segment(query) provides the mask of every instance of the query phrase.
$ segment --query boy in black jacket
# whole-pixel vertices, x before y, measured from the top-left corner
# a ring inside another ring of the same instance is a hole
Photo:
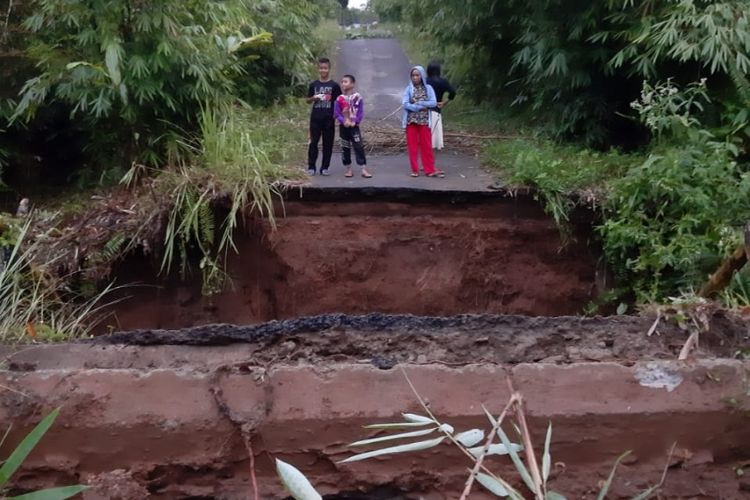
[[[322,57],[318,62],[319,79],[309,84],[307,102],[313,104],[310,119],[310,140],[308,150],[308,173],[314,176],[316,172],[316,163],[319,151],[318,144],[322,135],[323,151],[320,174],[327,175],[331,160],[335,130],[335,125],[333,113],[333,105],[337,97],[342,93],[339,84],[330,79],[330,60]]]

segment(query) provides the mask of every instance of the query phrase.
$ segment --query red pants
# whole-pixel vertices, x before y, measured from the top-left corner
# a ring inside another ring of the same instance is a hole
[[[407,147],[411,169],[413,173],[419,173],[418,155],[421,151],[423,169],[426,174],[431,174],[435,172],[435,165],[432,147],[432,139],[430,126],[426,125],[408,124],[406,130],[406,137]]]

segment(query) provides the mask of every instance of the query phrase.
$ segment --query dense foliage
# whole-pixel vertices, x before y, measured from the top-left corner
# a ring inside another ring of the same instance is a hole
[[[642,300],[659,299],[680,290],[696,290],[722,259],[740,243],[740,229],[750,218],[750,171],[737,161],[738,149],[732,142],[717,139],[710,131],[706,130],[695,116],[706,101],[705,87],[702,82],[681,91],[668,82],[654,87],[645,85],[640,99],[633,104],[643,121],[658,138],[652,152],[643,163],[632,168],[627,175],[613,182],[605,219],[601,227],[605,250],[624,281],[631,284]]]
[[[469,3],[451,0],[372,0],[372,8],[384,18],[409,23],[432,42],[434,55],[445,59],[453,77],[478,99],[489,99],[515,105],[530,112],[557,137],[580,137],[595,145],[623,144],[632,146],[645,138],[634,129],[634,122],[621,116],[629,114],[628,104],[637,97],[643,79],[660,80],[675,78],[681,83],[695,81],[704,76],[710,76],[710,92],[720,114],[714,121],[740,128],[747,125],[748,83],[750,40],[750,11],[746,0],[709,1],[705,0],[612,0],[597,2],[558,0],[507,1],[481,0]]]
[[[14,65],[25,81],[20,88],[4,89],[3,95],[15,97],[6,101],[6,110],[16,131],[29,127],[47,127],[43,122],[55,116],[54,135],[66,130],[80,136],[96,173],[105,167],[128,167],[133,160],[156,166],[173,151],[178,137],[197,128],[200,109],[206,105],[224,105],[239,99],[263,106],[285,96],[304,79],[315,48],[310,36],[320,17],[327,10],[313,0],[190,0],[162,0],[151,2],[112,0],[97,2],[70,2],[63,0],[35,0],[24,5],[23,15],[16,15],[16,29],[26,35],[12,40],[14,52],[24,54],[24,61]],[[19,87],[18,76],[12,74],[5,85]]]

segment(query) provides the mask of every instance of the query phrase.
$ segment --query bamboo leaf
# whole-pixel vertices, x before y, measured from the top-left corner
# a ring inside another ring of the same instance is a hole
[[[402,413],[403,418],[408,422],[415,423],[429,424],[430,423],[437,423],[431,418],[416,414],[408,413]]]
[[[517,452],[516,448],[518,445],[510,442],[510,441],[500,426],[497,426],[497,433],[515,466],[525,483],[530,490],[535,491],[535,486],[527,469],[521,460]],[[493,415],[482,405],[485,414],[494,428],[497,422]]]
[[[504,444],[491,444],[485,456],[498,455],[506,455],[510,453]],[[478,447],[469,448],[468,450],[473,456],[477,457],[481,455],[483,450],[484,450],[484,446],[476,446]],[[523,446],[519,444],[512,444],[512,446],[516,452],[523,450]]]
[[[86,67],[94,69],[98,71],[102,71],[102,68],[93,64],[89,63],[85,61],[76,61],[67,64],[66,67],[67,70],[72,70],[78,67]]]
[[[459,443],[468,448],[473,446],[480,442],[484,439],[485,435],[484,431],[480,429],[473,429],[465,431],[456,434],[454,437]]]
[[[285,488],[295,500],[322,500],[321,496],[313,487],[309,481],[298,469],[291,465],[276,458],[276,464],[277,472]]]
[[[439,426],[439,430],[443,432],[445,432],[449,434],[453,434],[455,429],[449,424],[442,424]]]
[[[248,48],[272,44],[273,42],[273,37],[272,33],[264,31],[256,35],[237,41],[236,37],[229,37],[226,44],[229,48],[229,52],[231,53]]]
[[[423,441],[402,445],[395,446],[369,452],[358,454],[341,461],[338,463],[349,463],[363,460],[383,455],[401,453],[424,450],[439,445],[446,437],[441,437],[435,439]]]
[[[484,473],[478,472],[475,477],[477,482],[481,485],[486,489],[495,495],[501,497],[505,497],[509,496],[508,490],[498,481],[494,478]]]
[[[120,61],[120,46],[116,42],[112,41],[106,45],[105,54],[105,63],[110,77],[115,86],[121,84]]]
[[[548,491],[545,495],[545,500],[566,500],[566,497],[556,492],[552,491]]]
[[[54,422],[60,412],[60,408],[57,408],[48,415],[24,438],[7,459],[0,468],[0,486],[5,485],[31,452],[36,446]]]
[[[371,444],[392,440],[407,438],[424,436],[434,432],[437,428],[429,429],[415,431],[396,434],[378,437],[359,441],[352,443],[348,445],[349,447],[364,446]]]
[[[395,423],[389,423],[371,424],[362,427],[368,429],[392,429],[407,428],[422,427],[429,424],[436,424],[433,422],[424,423],[418,422],[399,422]]]
[[[530,490],[535,491],[536,489],[535,485],[527,469],[507,436],[501,427],[497,427],[497,432],[503,444],[507,449],[512,460],[515,466],[522,478],[524,482]]]

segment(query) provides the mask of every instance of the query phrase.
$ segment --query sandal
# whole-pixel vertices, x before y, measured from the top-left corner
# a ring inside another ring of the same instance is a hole
[[[427,177],[436,178],[443,178],[445,177],[445,173],[442,171],[436,170],[436,171],[426,175]]]
[[[419,177],[419,174],[417,173],[411,173],[410,176],[414,178]]]
[[[353,177],[353,173],[350,168],[349,171],[348,169],[344,176],[348,178],[349,178]]]
[[[371,174],[367,173],[363,173],[361,174],[363,178],[372,178],[373,176]]]

